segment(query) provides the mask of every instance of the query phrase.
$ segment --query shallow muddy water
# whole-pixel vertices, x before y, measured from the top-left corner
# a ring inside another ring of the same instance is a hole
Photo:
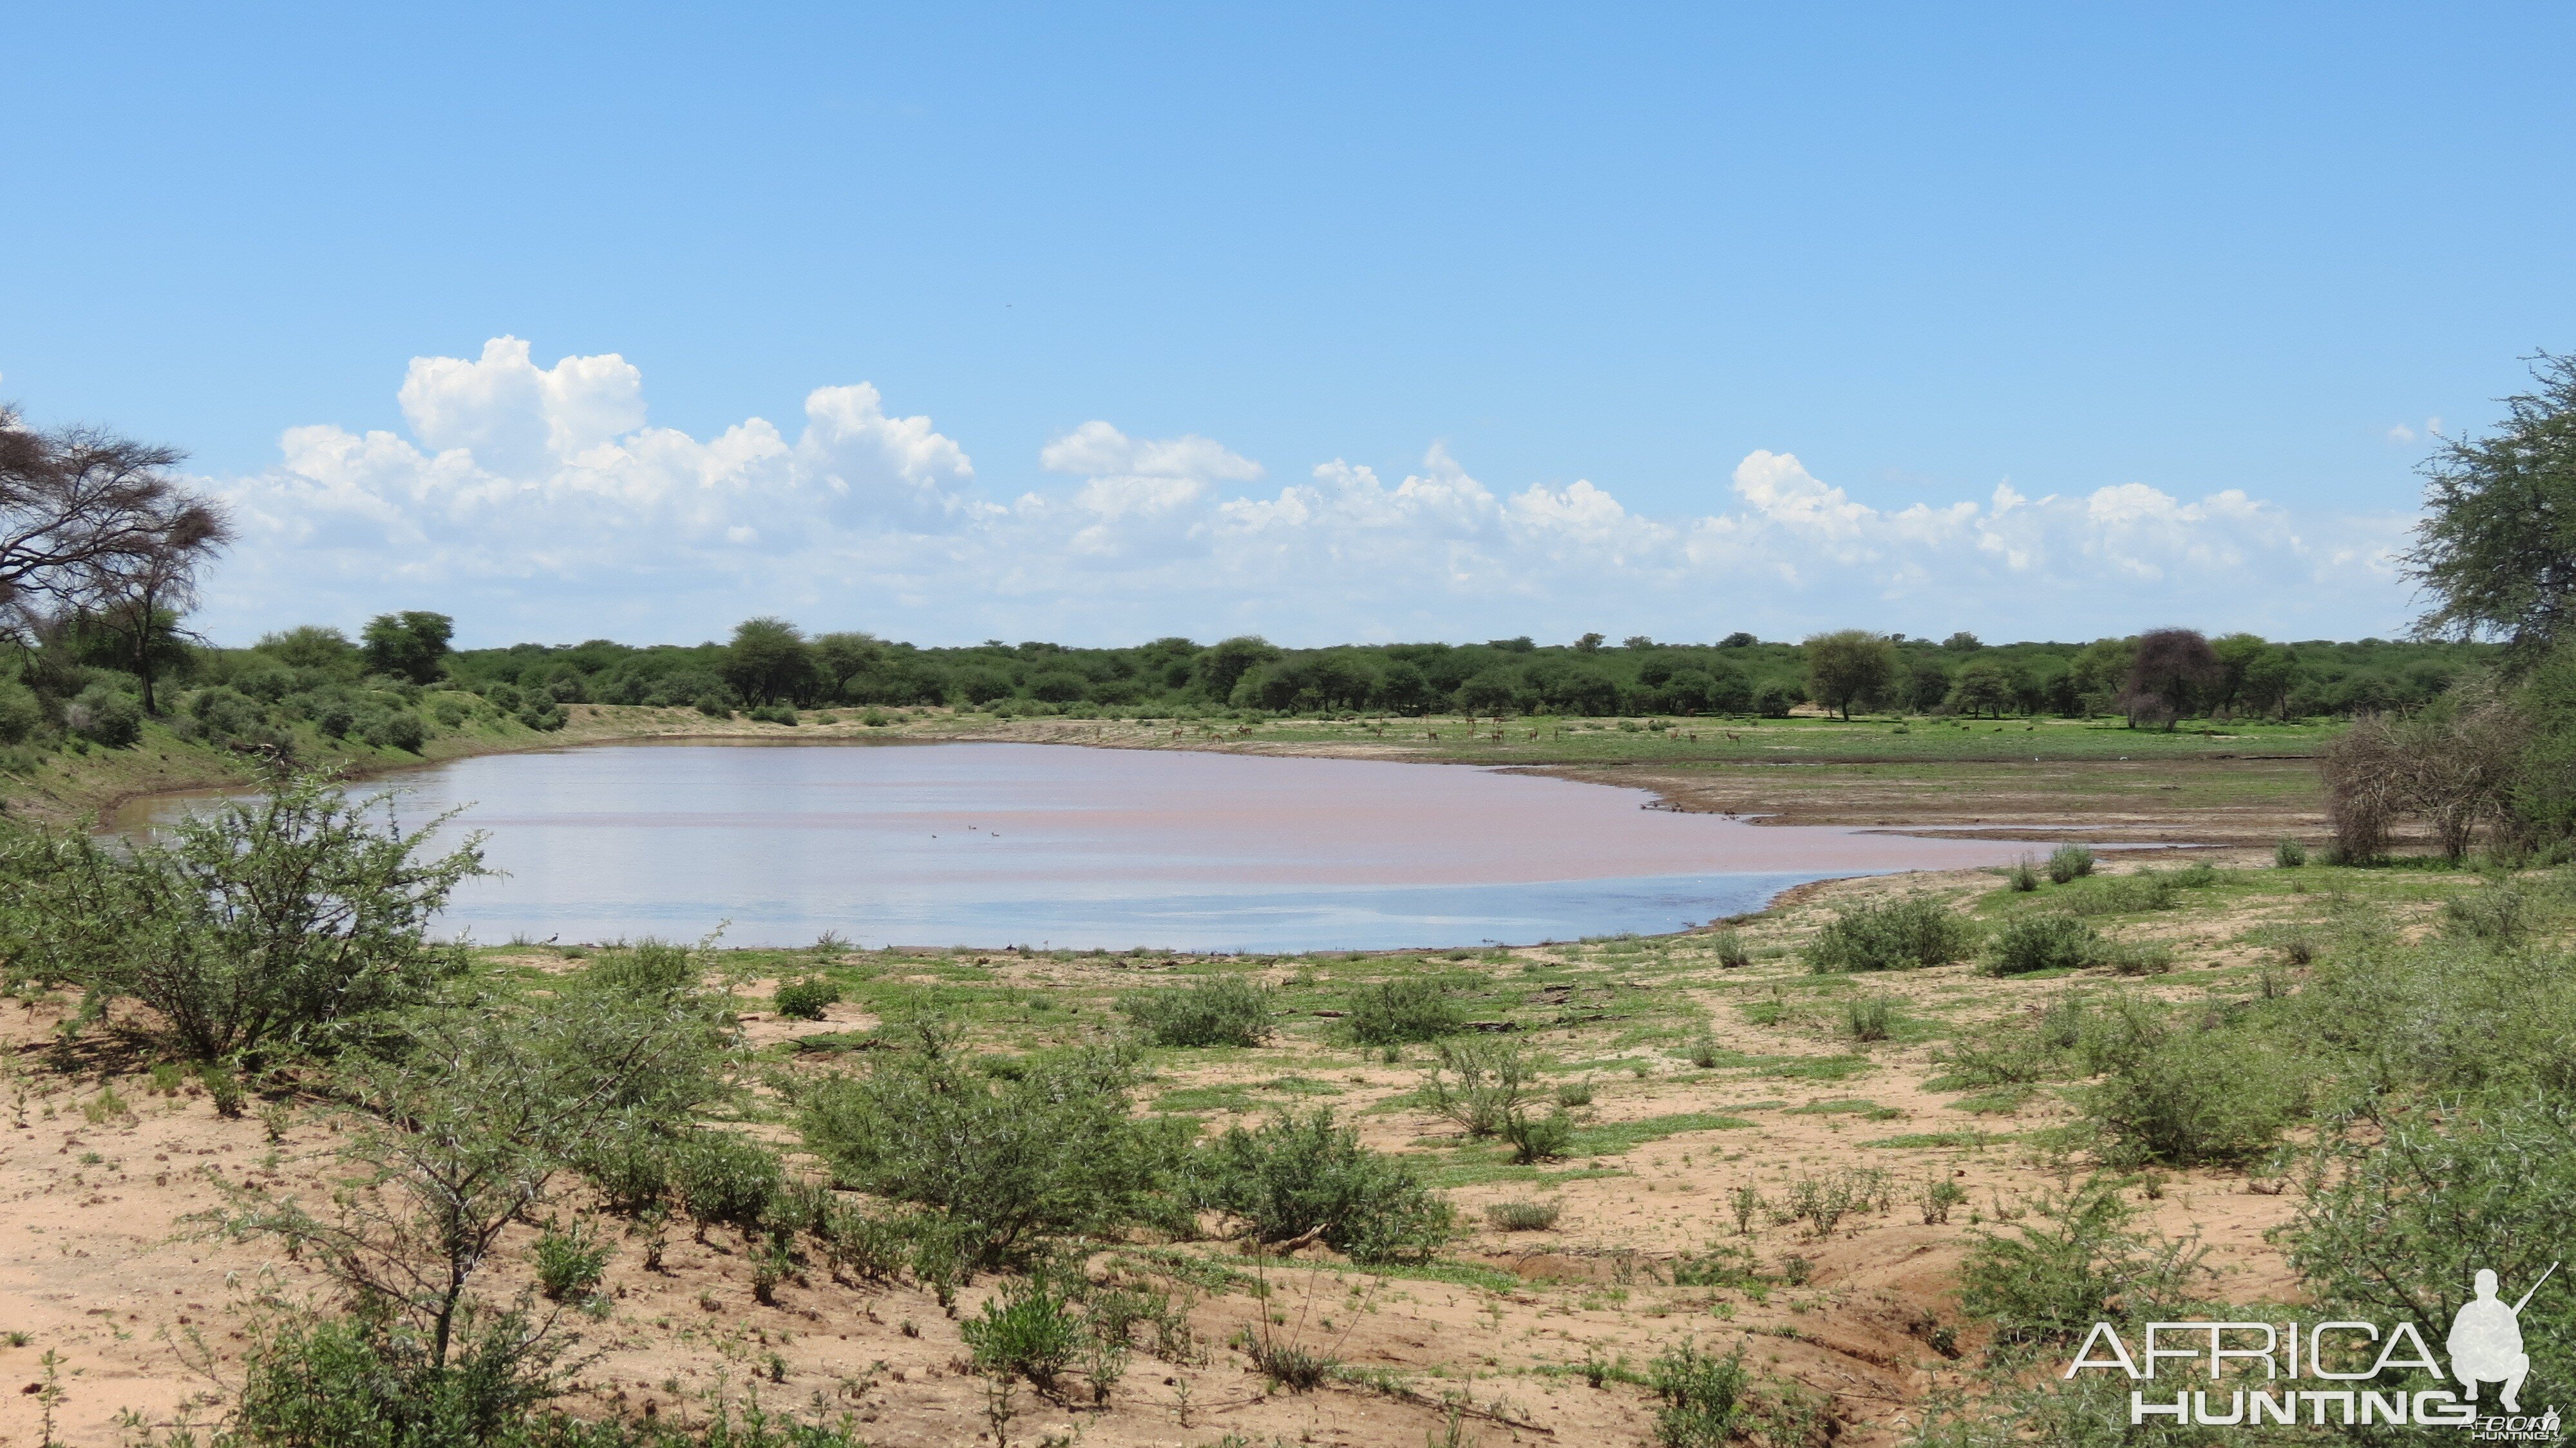
[[[1924,839],[1821,827],[1762,827],[1718,816],[1649,809],[1650,793],[1461,766],[1013,744],[859,745],[642,744],[488,756],[411,771],[391,783],[406,822],[463,807],[453,829],[486,831],[488,864],[508,874],[471,883],[450,906],[446,924],[489,944],[517,935],[574,942],[654,935],[693,939],[722,925],[729,945],[804,945],[828,930],[859,944],[1092,947],[1280,951],[1474,945],[1676,930],[1756,907],[1785,887],[1828,876],[2002,863],[2028,848],[2008,841]],[[185,798],[156,803],[155,819],[188,807]]]

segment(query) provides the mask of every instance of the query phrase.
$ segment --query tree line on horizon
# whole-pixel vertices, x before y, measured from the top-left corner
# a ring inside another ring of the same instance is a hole
[[[2271,642],[2249,633],[2205,637],[2171,629],[2081,643],[1986,644],[1964,632],[1940,641],[1845,629],[1786,644],[1739,632],[1712,644],[1662,643],[1636,636],[1614,645],[1598,634],[1553,647],[1522,637],[1476,644],[1400,643],[1286,649],[1249,634],[1206,644],[1175,636],[1124,648],[1082,648],[1038,641],[927,648],[852,631],[809,636],[787,619],[748,619],[722,644],[631,646],[608,641],[457,651],[446,665],[454,680],[478,691],[497,685],[564,703],[692,705],[711,700],[730,708],[955,707],[999,712],[1164,715],[1222,712],[1274,714],[1783,716],[1810,702],[1836,712],[1953,713],[1969,717],[2122,715],[2149,724],[2190,717],[2290,718],[2410,710],[2429,702],[2495,652],[2492,645],[2438,641]]]
[[[1710,644],[1587,635],[1558,646],[1521,638],[1286,649],[1250,635],[1205,644],[1175,636],[1123,648],[1080,648],[1038,641],[927,648],[853,631],[811,635],[774,616],[746,620],[722,643],[632,646],[609,641],[454,650],[452,620],[428,609],[378,615],[356,639],[319,625],[273,633],[247,648],[217,648],[184,626],[202,574],[233,536],[222,509],[171,471],[182,455],[87,428],[36,430],[0,407],[0,749],[74,740],[112,747],[133,743],[146,719],[169,716],[180,733],[241,742],[309,722],[327,735],[404,748],[477,706],[541,729],[560,725],[569,703],[650,704],[793,719],[794,709],[843,706],[1131,717],[1236,714],[1783,716],[1809,702],[1833,712],[2100,717],[2165,727],[2183,718],[2278,719],[2410,715],[2439,704],[2462,678],[2528,675],[2565,637],[2576,590],[2576,361],[2543,356],[2537,392],[2509,400],[2509,424],[2492,437],[2449,440],[2426,466],[2430,512],[2406,567],[2438,600],[2412,640],[2294,641],[2166,628],[2086,642],[1983,643],[1966,632],[1935,640],[1845,628],[1788,644],[1738,632]]]

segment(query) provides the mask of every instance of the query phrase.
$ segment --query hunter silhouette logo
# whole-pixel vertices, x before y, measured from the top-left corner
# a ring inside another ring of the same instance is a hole
[[[2522,1343],[2518,1314],[2557,1267],[2555,1263],[2509,1308],[2498,1299],[2498,1274],[2481,1268],[2475,1276],[2475,1297],[2459,1309],[2445,1344],[2452,1358],[2452,1370],[2467,1401],[2476,1402],[2480,1382],[2502,1382],[2501,1405],[2508,1414],[2519,1413],[2518,1394],[2531,1365]]]
[[[2522,1334],[2521,1313],[2560,1266],[2555,1262],[2509,1305],[2499,1297],[2499,1274],[2486,1268],[2474,1273],[2473,1295],[2455,1312],[2447,1338],[2448,1373],[2417,1323],[2206,1321],[2144,1323],[2141,1350],[2134,1354],[2113,1323],[2096,1322],[2062,1375],[2069,1380],[2085,1370],[2114,1370],[2139,1383],[2202,1377],[2208,1386],[2164,1396],[2150,1389],[2131,1390],[2128,1421],[2134,1427],[2156,1418],[2209,1426],[2309,1425],[2467,1428],[2477,1441],[2559,1443],[2561,1419],[2555,1408],[2525,1416],[2519,1397],[2533,1365]],[[2479,1388],[2495,1383],[2502,1415],[2480,1415]],[[2447,1385],[2410,1387],[2406,1378],[2385,1375],[2412,1371]]]

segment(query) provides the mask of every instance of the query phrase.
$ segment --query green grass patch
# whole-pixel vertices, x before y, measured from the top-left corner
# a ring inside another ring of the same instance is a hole
[[[1216,1110],[1245,1113],[1258,1109],[1260,1103],[1241,1086],[1203,1086],[1177,1088],[1163,1093],[1155,1099],[1154,1110],[1166,1113],[1192,1113]]]
[[[1981,1149],[2017,1139],[2014,1135],[1970,1130],[1966,1131],[1906,1134],[1870,1140],[1858,1144],[1871,1148],[1898,1149]]]
[[[1345,1088],[1310,1077],[1299,1075],[1286,1075],[1259,1084],[1251,1089],[1265,1093],[1284,1095],[1302,1098],[1346,1094]]]
[[[1901,1118],[1905,1113],[1894,1108],[1885,1107],[1864,1099],[1846,1098],[1817,1101],[1789,1109],[1785,1114],[1812,1114],[1823,1115],[1856,1114],[1871,1120],[1887,1120]]]
[[[1948,1104],[1950,1110],[1983,1115],[2012,1115],[2035,1094],[2035,1088],[2027,1085],[2007,1085],[1958,1099]]]
[[[1748,1058],[1748,1063],[1760,1065],[1760,1075],[1829,1082],[1838,1082],[1870,1070],[1873,1064],[1868,1057],[1860,1055],[1835,1055],[1831,1056],[1784,1058]]]
[[[1543,1189],[1566,1182],[1628,1175],[1623,1169],[1591,1166],[1553,1169],[1512,1163],[1510,1148],[1490,1149],[1475,1147],[1461,1149],[1446,1160],[1424,1172],[1424,1180],[1435,1189],[1446,1190],[1502,1183],[1519,1184]]]
[[[1593,1124],[1577,1129],[1569,1154],[1576,1156],[1604,1156],[1620,1154],[1651,1142],[1683,1133],[1750,1128],[1756,1124],[1740,1117],[1704,1112],[1663,1115],[1627,1122]]]

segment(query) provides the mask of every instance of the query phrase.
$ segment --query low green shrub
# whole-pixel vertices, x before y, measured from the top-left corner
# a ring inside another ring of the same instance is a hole
[[[2082,1105],[2105,1137],[2104,1158],[2120,1165],[2150,1161],[2179,1166],[2241,1160],[2271,1147],[2305,1103],[2304,1075],[2259,1034],[2220,1027],[2178,1025],[2164,1006],[2135,996],[2119,996],[2106,1001],[2087,1024],[2079,1048],[2086,1066],[2101,1078],[2081,1093]]]
[[[1305,1116],[1285,1115],[1250,1131],[1237,1125],[1201,1153],[1200,1193],[1206,1204],[1244,1219],[1257,1240],[1278,1243],[1318,1230],[1326,1244],[1360,1262],[1416,1260],[1432,1256],[1455,1235],[1453,1209],[1424,1185],[1411,1163],[1361,1147],[1356,1129],[1338,1125],[1328,1107]]]
[[[429,924],[458,885],[483,872],[476,840],[442,857],[426,853],[437,820],[407,834],[394,820],[390,795],[352,800],[336,781],[308,774],[280,781],[257,799],[223,801],[113,848],[78,831],[49,832],[0,821],[0,876],[9,879],[11,970],[83,987],[92,1016],[120,997],[148,1005],[176,1048],[195,1061],[223,1061],[281,1046],[323,1052],[337,1048],[354,1022],[422,1001],[468,966],[461,947],[429,938]]]
[[[1501,1040],[1442,1042],[1437,1049],[1438,1058],[1426,1084],[1435,1110],[1460,1125],[1472,1139],[1504,1134],[1512,1121],[1524,1116],[1537,1087],[1538,1065],[1517,1043]]]
[[[2178,907],[2181,885],[2177,874],[2151,870],[2102,879],[2096,887],[2063,896],[2063,908],[2071,913],[2084,916],[2141,913],[2169,910]]]
[[[2520,886],[2500,883],[2449,898],[2444,902],[2443,929],[2446,934],[2499,945],[2512,945],[2529,934],[2533,912],[2531,898]]]
[[[2303,843],[2293,838],[2285,837],[2277,842],[2274,855],[2276,866],[2282,868],[2303,868],[2308,863],[2308,849]]]
[[[104,748],[127,748],[139,742],[143,718],[138,701],[122,691],[104,684],[93,684],[79,693],[65,708],[64,725],[76,736]]]
[[[243,1384],[222,1440],[228,1448],[300,1448],[350,1444],[363,1448],[479,1448],[530,1441],[540,1405],[560,1389],[555,1350],[522,1313],[468,1313],[441,1359],[433,1345],[396,1317],[363,1312],[346,1318],[265,1322],[246,1357]]]
[[[2119,975],[2135,977],[2170,973],[2176,966],[2172,947],[2162,942],[2144,941],[2119,941],[2106,939],[2097,944],[2091,962],[2108,967]]]
[[[1750,964],[1750,953],[1740,932],[1732,928],[1713,933],[1710,938],[1711,948],[1719,967],[1730,969],[1742,968]]]
[[[543,1295],[553,1301],[585,1298],[600,1284],[613,1251],[586,1219],[577,1219],[566,1229],[549,1224],[540,1234],[532,1249],[533,1267]]]
[[[695,951],[685,946],[648,937],[600,951],[584,965],[578,978],[584,984],[639,999],[664,997],[694,988],[700,980],[702,963]]]
[[[1918,1197],[1922,1223],[1927,1226],[1947,1224],[1951,1210],[1968,1202],[1969,1193],[1946,1173],[1928,1178]]]
[[[364,741],[376,747],[418,753],[427,741],[429,730],[419,715],[407,709],[395,709],[376,714],[368,719],[363,730]]]
[[[2050,912],[2016,918],[1997,931],[1987,945],[1986,966],[1988,973],[1998,975],[2026,974],[2034,971],[2078,968],[2088,963],[2100,947],[2100,937],[2093,928],[2071,914]]]
[[[1573,1120],[1561,1108],[1543,1116],[1524,1111],[1507,1116],[1502,1125],[1500,1134],[1514,1149],[1514,1164],[1526,1165],[1559,1159],[1571,1154],[1575,1134]]]
[[[1254,979],[1240,975],[1209,976],[1185,986],[1133,993],[1120,998],[1117,1005],[1155,1046],[1187,1048],[1227,1046],[1248,1047],[1258,1046],[1271,1035],[1274,993]]]
[[[1688,1339],[1657,1356],[1650,1365],[1649,1382],[1660,1404],[1655,1421],[1656,1442],[1662,1448],[1724,1448],[1734,1441],[1749,1414],[1750,1377],[1741,1346],[1726,1356],[1700,1350]]]
[[[1187,1119],[1130,1117],[1133,1060],[1114,1051],[1090,1049],[1017,1059],[1010,1075],[995,1077],[944,1048],[890,1055],[868,1073],[828,1079],[807,1091],[800,1119],[805,1138],[843,1186],[931,1209],[945,1218],[966,1268],[982,1269],[1020,1258],[1049,1238],[1085,1231],[1118,1231],[1149,1224],[1177,1231],[1187,1226],[1188,1208],[1172,1189],[1185,1174],[1193,1123]]]
[[[594,1186],[607,1210],[622,1216],[634,1216],[658,1205],[672,1194],[674,1141],[648,1113],[634,1112],[624,1114],[583,1145],[572,1164]]]
[[[1483,1209],[1486,1220],[1494,1229],[1504,1232],[1547,1231],[1555,1228],[1561,1216],[1561,1206],[1551,1202],[1513,1201],[1489,1204]]]
[[[1419,977],[1401,977],[1364,986],[1349,999],[1344,1026],[1355,1042],[1368,1047],[1432,1041],[1465,1029],[1466,1013],[1448,983]]]
[[[1749,1289],[1763,1286],[1757,1258],[1750,1246],[1713,1242],[1700,1253],[1682,1252],[1675,1257],[1668,1271],[1672,1285],[1679,1287],[1719,1287]],[[1740,1187],[1736,1193],[1739,1204],[1737,1215],[1746,1232],[1760,1208],[1758,1192],[1752,1192],[1751,1210],[1745,1210],[1744,1195],[1753,1189]]]
[[[1897,1023],[1899,1014],[1896,1000],[1885,996],[1868,996],[1845,1001],[1845,1029],[1848,1036],[1858,1042],[1874,1042],[1888,1040]]]
[[[1842,1217],[1856,1212],[1871,1211],[1884,1214],[1893,1203],[1893,1179],[1884,1168],[1868,1168],[1821,1173],[1802,1173],[1791,1181],[1778,1213],[1782,1221],[1806,1221],[1811,1236],[1822,1237],[1832,1234]]]
[[[961,1322],[960,1332],[977,1369],[990,1374],[1022,1376],[1043,1393],[1055,1394],[1059,1378],[1074,1362],[1085,1334],[1067,1299],[1036,1277],[1010,1281],[1001,1292],[985,1301],[978,1316]]]
[[[673,1178],[684,1207],[703,1224],[735,1226],[747,1231],[761,1227],[784,1185],[784,1172],[776,1155],[768,1147],[735,1131],[700,1130],[681,1139],[672,1154]]]
[[[2061,846],[2052,852],[2046,867],[2049,879],[2056,884],[2064,884],[2074,879],[2092,874],[2096,864],[2095,852],[2088,846],[2070,843]]]
[[[2006,877],[2010,890],[2022,893],[2035,892],[2041,884],[2040,869],[2032,857],[2024,856],[2006,871]]]
[[[842,998],[840,988],[826,980],[819,977],[780,985],[773,998],[773,1004],[778,1014],[793,1019],[810,1021],[824,1019],[827,1006],[838,1003]]]
[[[2140,1232],[2130,1227],[2136,1211],[2113,1178],[2094,1178],[2063,1194],[2045,1194],[2036,1202],[2033,1220],[2017,1226],[2015,1237],[1978,1231],[1959,1275],[1963,1309],[1992,1325],[1989,1353],[2000,1362],[2015,1363],[2073,1347],[2099,1321],[2114,1317],[2134,1321],[2196,1315],[2176,1310],[2190,1301],[2205,1249]]]
[[[1976,926],[1935,898],[1914,896],[1878,903],[1869,903],[1842,910],[1807,943],[1804,956],[1810,970],[1818,973],[1930,967],[1962,959],[1975,948]]]
[[[0,678],[0,745],[16,745],[24,742],[45,724],[44,708],[35,693],[14,680]]]

